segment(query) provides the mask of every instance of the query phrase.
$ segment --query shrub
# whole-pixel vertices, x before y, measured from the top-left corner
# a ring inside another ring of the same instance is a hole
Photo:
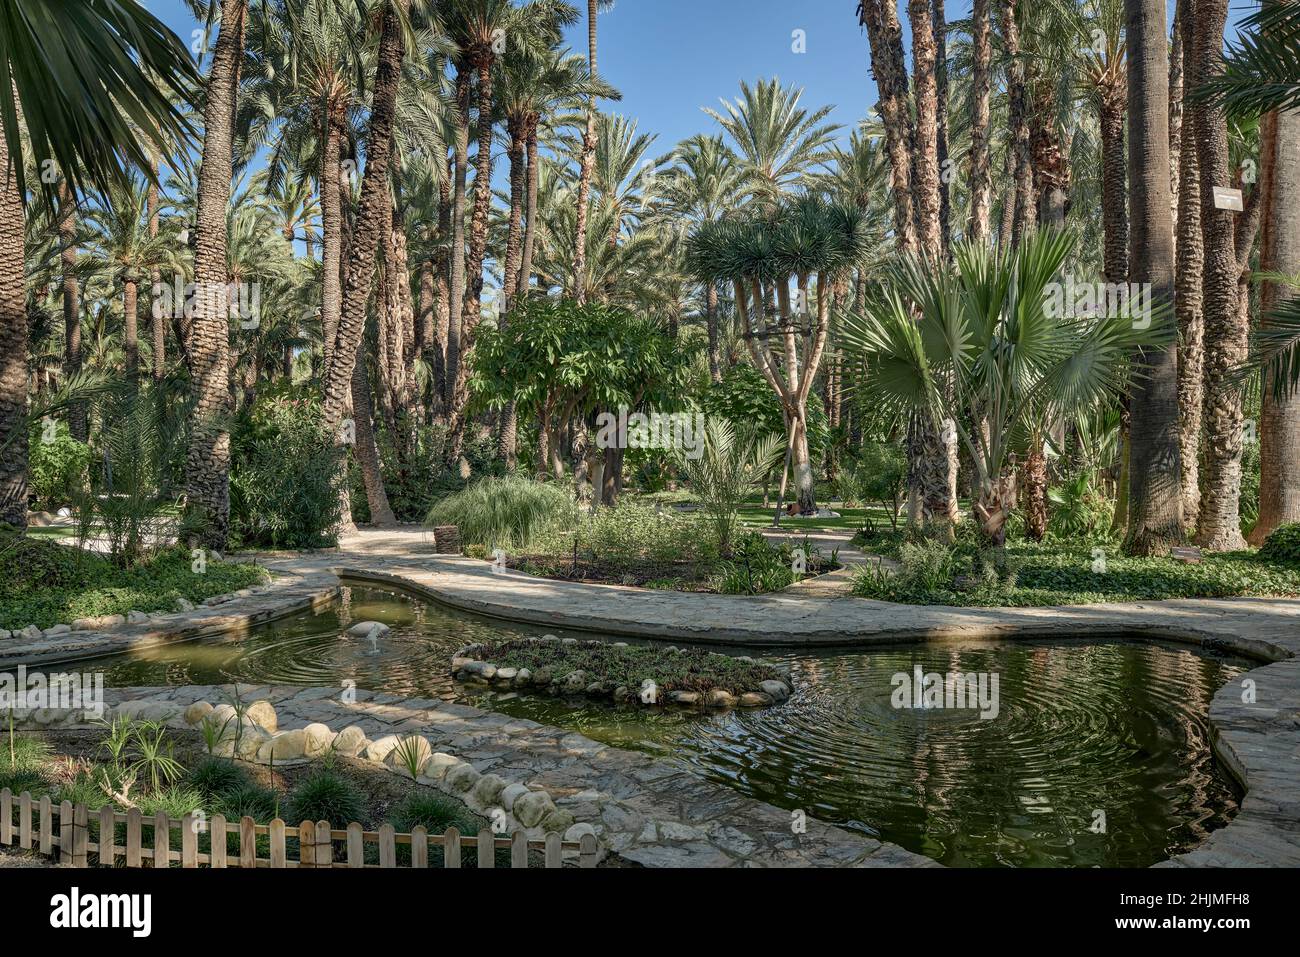
[[[1082,473],[1047,491],[1051,507],[1049,518],[1049,534],[1058,537],[1097,539],[1107,539],[1111,537],[1111,527],[1115,503],[1094,487],[1091,475]]]
[[[251,410],[240,414],[232,431],[230,491],[231,495],[231,532],[239,543],[291,548],[315,548],[334,544],[334,531],[340,516],[339,491],[339,449],[322,423],[318,403],[291,399],[275,392],[260,396]]]
[[[1300,523],[1287,523],[1279,526],[1268,536],[1258,553],[1259,558],[1269,561],[1293,564],[1300,564]]]
[[[550,549],[559,553],[572,549],[575,538],[579,553],[616,567],[628,567],[642,563],[664,563],[706,560],[716,556],[705,521],[693,515],[675,513],[669,510],[657,511],[651,506],[633,502],[623,502],[616,506],[599,508],[594,514],[582,516],[570,537],[551,538]]]
[[[139,797],[136,802],[142,814],[147,818],[161,812],[178,821],[188,814],[198,811],[206,811],[205,806],[207,802],[204,795],[196,789],[178,785],[172,785]]]
[[[411,792],[390,811],[389,820],[398,832],[409,833],[415,826],[423,826],[431,834],[440,834],[453,825],[464,834],[476,834],[482,822],[459,802],[435,794],[425,793],[421,790]]]
[[[247,786],[251,783],[246,771],[231,761],[217,758],[207,758],[190,770],[185,779],[186,785],[209,798],[218,798]]]
[[[839,478],[840,497],[846,506],[850,505],[850,495],[858,503],[874,502],[884,507],[888,514],[892,530],[898,529],[898,515],[906,486],[907,466],[905,455],[900,448],[880,443],[869,443],[862,447],[855,458],[844,463]]]
[[[715,583],[717,590],[724,594],[757,594],[781,590],[796,581],[793,566],[793,547],[784,541],[780,546],[771,545],[760,532],[752,532],[740,537],[735,543],[730,559],[720,563],[720,573]],[[805,546],[805,555],[809,554]]]
[[[229,821],[238,821],[243,817],[248,816],[261,825],[267,823],[276,816],[278,809],[278,795],[272,790],[250,782],[238,786],[231,790],[220,795],[216,801],[216,810],[220,811]]]
[[[72,438],[65,422],[52,420],[48,426],[40,420],[32,425],[29,449],[29,492],[35,499],[37,508],[51,510],[71,504],[77,495],[87,487],[89,466],[92,454],[89,446]]]
[[[569,491],[562,485],[540,482],[517,475],[482,478],[468,487],[444,498],[431,508],[426,520],[429,525],[455,525],[459,527],[462,542],[502,548],[525,547],[547,530],[573,521],[575,507]]]
[[[291,822],[327,820],[333,823],[346,824],[360,819],[366,807],[361,793],[352,783],[336,773],[326,770],[317,770],[299,782],[289,795],[286,806],[286,820]]]

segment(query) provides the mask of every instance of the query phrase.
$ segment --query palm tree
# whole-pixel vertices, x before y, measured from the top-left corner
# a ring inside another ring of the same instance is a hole
[[[838,125],[823,122],[832,110],[829,106],[811,112],[800,107],[803,89],[783,87],[776,78],[769,81],[760,80],[752,87],[743,80],[741,84],[741,94],[734,102],[722,101],[723,112],[708,108],[704,111],[716,120],[730,139],[735,153],[740,157],[746,198],[770,205],[796,191],[802,178],[827,160]]]
[[[1170,339],[1164,324],[1137,324],[1125,309],[1097,317],[1077,317],[1049,308],[1048,286],[1057,281],[1074,244],[1070,234],[1044,230],[1032,234],[1014,250],[993,250],[983,243],[964,242],[955,252],[955,269],[938,267],[925,256],[905,255],[889,269],[881,291],[845,319],[840,334],[845,351],[872,370],[862,384],[875,404],[899,416],[926,413],[931,419],[951,421],[976,470],[974,517],[985,540],[996,546],[1003,545],[1007,522],[1017,503],[1012,457],[1027,437],[1039,435],[1059,416],[1092,407],[1119,394],[1131,349]]]
[[[65,178],[60,181],[58,194],[59,218],[58,223],[63,294],[63,315],[65,335],[65,350],[64,373],[68,378],[74,376],[80,371],[82,362],[80,321],[81,317],[80,283],[77,273],[77,241],[78,237],[76,201]],[[69,409],[69,430],[73,438],[85,442],[89,438],[85,404],[75,402]]]
[[[21,529],[27,524],[27,327],[23,245],[27,186],[24,158],[28,153],[37,169],[53,168],[73,195],[124,180],[126,163],[147,169],[149,150],[140,140],[148,140],[155,149],[168,150],[191,132],[182,115],[153,77],[161,77],[169,92],[188,98],[198,76],[185,46],[156,17],[138,4],[114,3],[68,5],[50,0],[16,0],[0,9],[0,65],[10,81],[0,84],[0,122],[4,133],[0,149],[0,371],[0,521]],[[51,184],[40,178],[44,199],[50,200]]]
[[[186,519],[193,542],[217,549],[225,549],[229,522],[230,406],[226,212],[231,190],[236,100],[247,13],[247,0],[220,0],[218,33],[206,88],[202,158],[199,170],[194,248],[195,295],[188,344],[194,393],[186,468]],[[213,0],[208,16],[217,12],[218,2]]]
[[[700,454],[694,459],[679,450],[675,460],[700,502],[702,511],[713,523],[721,555],[730,554],[739,508],[751,488],[778,464],[783,447],[782,438],[778,433],[765,436],[738,436],[731,422],[721,416],[710,416],[706,424]]]
[[[596,136],[597,126],[597,95],[593,92],[589,97],[585,129],[579,163],[579,183],[577,195],[576,228],[572,275],[580,279],[587,274],[587,229],[589,194],[597,146]],[[612,9],[615,0],[587,0],[588,54],[588,71],[591,77],[598,77],[597,60],[597,16],[599,11]],[[580,286],[575,291],[576,302],[582,303],[586,301],[586,288]]]
[[[881,98],[877,108],[884,126],[886,147],[890,165],[894,203],[894,231],[901,250],[915,250],[916,230],[913,206],[912,177],[913,142],[915,133],[909,101],[908,84],[899,22],[895,3],[882,0],[860,0],[857,10],[860,22],[867,32],[871,53],[871,66]]]
[[[1151,284],[1151,301],[1158,306],[1173,302],[1174,256],[1168,150],[1168,49],[1164,0],[1125,0],[1128,89],[1130,220],[1129,282]],[[1182,505],[1179,455],[1177,351],[1172,345],[1139,347],[1134,358],[1137,373],[1131,389],[1129,500],[1125,548],[1130,554],[1147,555],[1164,553],[1182,538]]]
[[[720,135],[710,136],[698,134],[679,144],[671,158],[672,165],[660,179],[661,207],[673,222],[691,228],[723,218],[736,207],[741,192],[742,176],[734,153],[728,148]],[[715,382],[721,381],[721,366],[719,350],[719,300],[717,283],[705,282],[705,303],[710,380]]]
[[[992,184],[990,175],[989,116],[991,48],[991,25],[989,7],[990,0],[974,0],[971,23],[972,47],[970,126],[970,212],[967,237],[974,242],[984,242],[988,239]]]

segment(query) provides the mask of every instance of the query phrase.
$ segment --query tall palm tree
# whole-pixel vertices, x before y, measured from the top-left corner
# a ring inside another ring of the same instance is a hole
[[[587,228],[589,195],[597,145],[597,95],[593,92],[588,99],[586,125],[579,161],[579,182],[577,194],[576,225],[576,237],[572,275],[580,279],[587,274]],[[600,11],[612,9],[615,0],[587,0],[588,64],[589,74],[594,77],[599,75],[597,65],[597,16]],[[575,290],[575,298],[580,303],[586,302],[587,289],[580,287]]]
[[[746,81],[741,81],[741,95],[734,101],[722,101],[722,111],[705,108],[705,112],[719,123],[740,160],[745,180],[746,198],[769,205],[796,191],[802,177],[828,160],[838,125],[824,122],[833,108],[828,106],[810,112],[800,106],[803,88],[785,87],[775,78],[769,81],[760,79],[752,88]]]
[[[1203,267],[1204,263],[1199,164],[1199,103],[1184,95],[1179,141],[1176,240],[1177,245],[1176,308],[1180,337],[1178,364],[1179,383],[1181,484],[1185,527],[1194,532],[1199,519],[1201,498],[1199,465],[1203,401]],[[1196,32],[1200,29],[1194,14],[1193,0],[1179,0],[1176,20],[1185,64],[1194,57]],[[1188,86],[1188,72],[1184,66],[1184,86]]]
[[[679,144],[672,155],[670,167],[660,179],[661,206],[674,222],[692,228],[722,218],[736,207],[741,193],[742,177],[735,155],[727,146],[720,135],[697,134]],[[704,289],[710,380],[716,382],[721,381],[722,374],[719,349],[719,297],[717,284],[706,280]]]
[[[27,328],[23,246],[27,187],[25,153],[42,172],[51,165],[73,195],[124,180],[126,163],[147,169],[149,149],[141,139],[164,151],[189,135],[189,126],[167,93],[189,98],[198,75],[186,48],[164,24],[140,5],[116,1],[70,5],[49,0],[16,0],[0,9],[0,188],[0,367],[0,521],[21,529],[27,524]],[[39,187],[48,201],[54,184],[42,177]],[[152,77],[161,77],[165,90]]]
[[[884,127],[886,147],[889,156],[894,204],[895,235],[901,249],[907,251],[915,250],[916,232],[912,195],[912,158],[915,133],[909,101],[908,84],[901,34],[896,5],[892,0],[860,0],[857,11],[860,22],[867,32],[871,54],[871,67],[880,96],[877,109]]]
[[[991,72],[991,26],[989,0],[974,0],[971,22],[972,47],[970,125],[970,211],[967,235],[973,242],[984,242],[988,239],[992,183],[991,179],[989,135]]]
[[[1164,0],[1125,0],[1128,89],[1130,220],[1129,282],[1151,284],[1151,301],[1157,305],[1173,302],[1174,255],[1168,151],[1168,49]],[[1129,503],[1125,548],[1130,554],[1147,555],[1164,553],[1182,538],[1182,506],[1179,455],[1177,351],[1173,346],[1139,347],[1134,360],[1138,375],[1131,388]]]
[[[58,223],[63,294],[63,315],[65,335],[64,375],[69,377],[74,376],[81,370],[81,314],[80,283],[77,273],[77,254],[78,222],[76,202],[66,179],[60,182],[58,191],[59,217]],[[69,430],[73,438],[85,442],[88,438],[88,424],[85,403],[74,402],[69,409]]]

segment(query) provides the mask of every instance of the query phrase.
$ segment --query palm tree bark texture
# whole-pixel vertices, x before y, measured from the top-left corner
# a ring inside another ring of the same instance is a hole
[[[1169,304],[1173,299],[1174,255],[1170,178],[1168,171],[1168,49],[1164,0],[1125,0],[1128,71],[1130,222],[1129,282],[1151,284],[1152,303]],[[1139,349],[1134,360],[1140,374],[1132,383],[1131,408],[1128,526],[1125,538],[1125,551],[1138,555],[1163,554],[1183,538],[1179,455],[1177,351],[1173,344]]]
[[[205,137],[199,173],[194,251],[195,287],[193,316],[189,332],[189,351],[195,400],[185,472],[186,490],[186,519],[192,542],[221,550],[226,544],[229,520],[230,410],[229,312],[227,282],[227,213],[232,177],[233,127],[247,8],[246,0],[222,0],[219,29],[208,82],[204,114]]]

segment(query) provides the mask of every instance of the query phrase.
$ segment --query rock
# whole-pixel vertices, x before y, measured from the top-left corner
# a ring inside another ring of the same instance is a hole
[[[150,621],[148,614],[134,609],[127,612],[126,620],[128,624],[144,624]]]
[[[563,680],[563,686],[566,691],[576,692],[581,691],[587,686],[586,675],[584,671],[579,670],[569,673]]]
[[[496,675],[497,670],[495,666],[490,663],[481,661],[473,661],[465,666],[457,673],[457,677],[461,677],[465,680],[478,679],[489,681]]]
[[[751,656],[744,655],[740,656],[736,656],[733,661],[741,662],[749,664],[753,664],[754,660]]]
[[[54,637],[72,632],[70,625],[60,623],[43,630],[42,634],[46,637]]]
[[[418,735],[408,735],[401,738],[398,743],[385,759],[385,763],[393,770],[408,774],[410,773],[409,763],[413,761],[415,765],[415,776],[419,775],[432,756],[432,749],[427,739]]]
[[[514,804],[519,798],[528,793],[528,789],[525,785],[518,783],[511,783],[502,789],[497,799],[500,805],[508,811],[513,812],[513,808]]]
[[[516,799],[513,808],[514,815],[521,825],[526,828],[536,827],[541,821],[556,808],[548,792],[538,790],[534,790]]]
[[[366,747],[362,755],[366,760],[382,763],[396,746],[398,742],[397,736],[389,734],[373,741]]]
[[[305,729],[296,729],[277,733],[262,743],[257,752],[257,760],[261,763],[268,763],[273,759],[277,762],[301,759],[304,755],[306,744],[306,736]]]
[[[250,722],[272,733],[278,731],[278,719],[274,707],[268,700],[258,700],[249,705],[244,715],[245,721]]]
[[[271,735],[263,729],[251,725],[244,727],[237,743],[232,740],[232,746],[235,746],[237,756],[249,760],[255,760],[260,754],[261,748],[269,744],[271,740]],[[281,757],[277,751],[276,755],[277,761]]]
[[[578,644],[578,640],[573,637],[565,637],[561,639],[560,638],[561,644],[570,646]]]
[[[317,722],[307,725],[303,730],[304,738],[303,755],[308,758],[318,758],[328,753],[333,742],[334,734],[325,724]]]
[[[482,775],[470,764],[463,762],[456,765],[449,770],[444,779],[449,789],[456,793],[463,793],[472,789]]]
[[[594,836],[598,835],[593,825],[584,822],[571,825],[563,834],[563,840],[566,842],[579,843],[583,837],[589,835]]]
[[[339,732],[333,740],[333,746],[336,752],[348,756],[355,756],[360,753],[367,742],[365,734],[359,726],[351,725]]]
[[[742,707],[760,707],[769,705],[773,703],[773,698],[763,692],[747,692],[740,695],[739,704]]]
[[[443,780],[452,768],[464,763],[460,758],[441,752],[436,752],[431,755],[422,772],[422,777],[428,780],[437,781]]]
[[[721,708],[732,707],[736,702],[735,696],[725,690],[716,688],[709,691],[704,702],[710,707]]]
[[[453,674],[462,670],[474,663],[475,659],[468,657],[458,655],[452,657],[451,664],[451,670]]]
[[[388,634],[392,629],[388,626],[380,622],[372,621],[363,621],[351,626],[348,630],[348,634],[355,637],[368,637],[373,633],[375,637],[382,637]]]
[[[575,823],[574,815],[567,810],[556,809],[545,815],[541,822],[541,827],[545,833],[563,833]]]
[[[763,693],[771,697],[774,701],[782,701],[786,699],[790,696],[790,687],[783,681],[776,679],[771,679],[760,682],[759,690]]]
[[[44,637],[42,630],[38,627],[34,625],[28,625],[19,631],[18,635],[29,640],[37,640]]]
[[[528,685],[532,678],[532,674],[528,668],[519,668],[515,681],[516,686],[524,686]]]
[[[197,725],[214,710],[213,706],[207,701],[196,701],[185,709],[183,716],[187,724],[192,725]]]
[[[497,668],[495,680],[507,683],[515,679],[519,672],[517,668],[509,667]]]
[[[91,617],[85,617],[76,619],[71,622],[72,631],[83,631],[94,630],[99,627],[99,619]]]
[[[594,696],[598,696],[603,694],[605,689],[603,683],[599,681],[596,681],[586,686],[585,691],[586,694]]]
[[[6,640],[12,637],[12,632],[7,629],[0,629],[0,640]]]
[[[125,619],[122,615],[112,614],[114,615],[101,616],[98,620],[98,630],[110,630],[119,627],[125,623]]]
[[[184,597],[178,597],[174,604],[175,611],[185,613],[194,611],[195,607],[193,603]]]
[[[669,693],[668,700],[670,703],[682,705],[697,705],[700,700],[700,694],[692,691],[677,690]]]
[[[630,646],[627,642],[623,642],[615,642],[612,646],[616,648],[626,648]]]
[[[490,807],[497,804],[507,782],[498,775],[489,773],[481,776],[475,784],[472,793],[475,800],[479,802],[481,807]]]

